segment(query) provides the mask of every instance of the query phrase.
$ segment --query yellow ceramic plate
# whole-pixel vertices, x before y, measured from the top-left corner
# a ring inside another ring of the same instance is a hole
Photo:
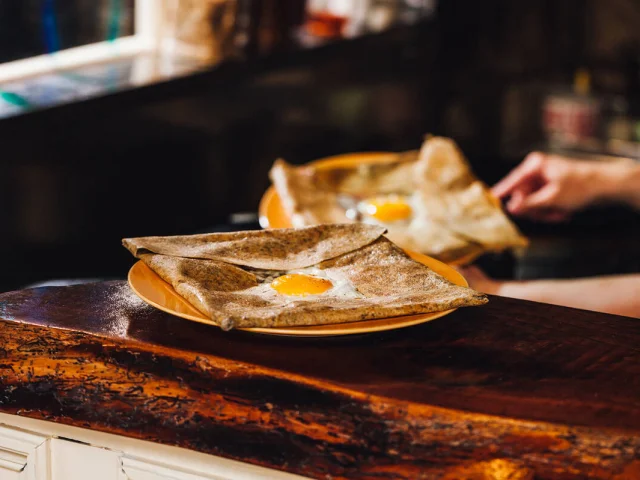
[[[211,325],[217,325],[176,293],[172,286],[163,280],[140,260],[130,270],[128,276],[129,283],[134,292],[145,302],[168,313],[190,320]],[[419,324],[444,316],[456,309],[446,311],[417,315],[397,317],[348,323],[313,326],[270,328],[248,328],[243,330],[265,334],[295,336],[333,336],[376,332],[401,328]],[[463,276],[451,267],[439,261],[427,256],[411,252],[407,252],[413,259],[422,263],[457,285],[469,286]]]
[[[278,194],[273,186],[270,186],[262,197],[259,207],[259,220],[262,228],[289,228],[292,226],[289,218],[282,205]],[[353,153],[329,157],[311,162],[315,166],[323,169],[341,167],[347,167],[365,163],[383,163],[396,161],[397,154],[386,152],[367,152],[365,153]],[[481,249],[479,249],[448,263],[454,265],[462,265],[470,263],[483,253]],[[499,206],[500,204],[499,200],[493,199]]]
[[[280,199],[274,187],[270,186],[263,196],[259,206],[259,217],[260,225],[264,228],[289,228],[292,226],[288,217],[281,204]],[[398,155],[390,152],[367,152],[365,153],[353,153],[340,155],[329,157],[311,162],[315,166],[319,168],[329,168],[354,166],[363,163],[382,163],[395,161]]]

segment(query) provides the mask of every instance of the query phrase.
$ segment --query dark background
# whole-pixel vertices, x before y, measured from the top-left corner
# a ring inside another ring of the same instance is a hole
[[[528,2],[448,0],[439,2],[435,16],[416,25],[395,28],[387,32],[295,54],[282,51],[261,59],[245,58],[240,62],[256,62],[260,68],[217,69],[155,88],[0,120],[0,253],[1,259],[0,290],[16,289],[35,281],[68,277],[124,277],[133,260],[119,244],[122,237],[201,232],[228,222],[232,212],[254,212],[268,183],[267,173],[273,161],[280,156],[295,164],[348,151],[417,149],[425,132],[452,136],[468,155],[477,174],[490,184],[496,181],[533,149],[546,147],[539,122],[541,99],[553,89],[570,88],[576,68],[585,67],[592,73],[594,89],[601,95],[622,95],[637,112],[640,47],[640,3],[632,0],[599,1],[553,0]],[[587,212],[562,227],[520,223],[534,241],[526,256],[518,258],[513,273],[520,277],[585,275],[639,270],[638,215],[621,209]],[[0,57],[5,42],[16,42],[16,32],[5,29],[7,9],[21,2],[0,1]]]

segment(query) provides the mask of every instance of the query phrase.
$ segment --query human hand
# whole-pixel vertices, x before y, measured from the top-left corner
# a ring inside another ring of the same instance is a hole
[[[578,210],[595,201],[600,194],[600,182],[604,180],[602,172],[602,162],[581,161],[535,152],[528,155],[522,163],[493,187],[492,192],[500,199],[508,198],[506,205],[507,210],[514,215],[530,217],[537,220],[552,221],[560,221],[566,219],[572,211]]]

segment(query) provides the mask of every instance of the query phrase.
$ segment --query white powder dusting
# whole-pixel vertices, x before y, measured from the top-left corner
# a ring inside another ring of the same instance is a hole
[[[142,314],[148,314],[154,309],[138,297],[131,289],[126,282],[113,282],[106,290],[105,294],[106,298],[100,303],[101,307],[101,312],[97,312],[108,324],[107,329],[113,336],[126,337],[131,320]]]

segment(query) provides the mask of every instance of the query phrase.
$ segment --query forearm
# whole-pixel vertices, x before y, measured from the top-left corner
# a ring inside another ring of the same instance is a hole
[[[594,180],[597,184],[599,192],[598,199],[602,201],[625,203],[640,210],[640,163],[631,161],[625,161],[613,162],[602,167],[602,174],[599,178]]]
[[[500,285],[497,294],[503,296],[572,307],[640,318],[640,274],[631,274],[629,275],[622,275],[571,280],[545,280],[505,282]]]

